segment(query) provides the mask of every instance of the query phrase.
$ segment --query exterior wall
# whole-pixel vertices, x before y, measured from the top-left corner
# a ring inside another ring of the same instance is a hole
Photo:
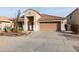
[[[65,31],[65,24],[67,24],[67,19],[63,20],[61,22],[61,31]]]
[[[74,24],[79,25],[79,9],[75,10],[74,12],[67,16],[67,26],[68,24],[67,30],[71,30],[71,24]]]
[[[71,29],[71,20],[69,15],[67,18],[67,30],[70,31]]]
[[[0,30],[3,31],[4,31],[4,27],[6,26],[10,27],[11,25],[11,23],[9,22],[1,22],[0,25]]]
[[[28,10],[25,12],[24,19],[24,31],[28,31],[28,20],[27,16],[34,16],[34,26],[33,27],[34,31],[39,31],[39,24],[38,20],[40,17],[40,15],[34,11],[32,10]]]

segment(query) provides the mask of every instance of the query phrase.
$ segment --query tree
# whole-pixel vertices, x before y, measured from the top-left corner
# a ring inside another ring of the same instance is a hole
[[[18,13],[14,21],[13,20],[14,24],[14,31],[17,32],[18,32],[18,26],[19,28],[18,22],[21,12],[20,14],[20,10],[18,10]]]

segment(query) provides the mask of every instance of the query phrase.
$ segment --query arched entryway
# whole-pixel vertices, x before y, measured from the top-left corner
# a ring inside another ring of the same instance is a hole
[[[27,16],[28,20],[28,31],[33,31],[34,29],[34,16]]]

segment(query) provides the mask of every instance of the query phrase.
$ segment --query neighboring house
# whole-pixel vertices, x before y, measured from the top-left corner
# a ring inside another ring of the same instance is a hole
[[[62,31],[61,26],[63,23],[64,18],[62,17],[49,15],[45,14],[41,14],[35,10],[31,9],[27,9],[29,10],[24,11],[24,16],[20,17],[20,19],[19,23],[23,25],[24,32],[25,31],[61,31],[61,29]]]
[[[71,31],[71,26],[73,25],[77,25],[78,31],[79,33],[79,8],[77,8],[66,17],[67,19],[67,30],[70,31]],[[76,29],[75,28],[75,30],[76,30]]]
[[[4,27],[7,26],[11,26],[11,22],[8,17],[2,16],[0,16],[0,31],[3,31]]]

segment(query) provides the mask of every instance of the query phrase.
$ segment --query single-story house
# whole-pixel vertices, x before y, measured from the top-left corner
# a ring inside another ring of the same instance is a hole
[[[63,17],[55,16],[44,14],[42,14],[37,11],[32,9],[27,9],[29,10],[24,11],[24,15],[20,17],[18,22],[19,26],[19,28],[22,28],[25,32],[28,31],[61,31],[62,29],[63,27],[64,29],[64,22],[63,22],[65,18]],[[3,28],[6,26],[13,27],[13,22],[12,21],[16,18],[11,18],[13,19],[6,17],[4,17],[0,16],[0,30],[4,31],[3,30]],[[63,26],[62,27],[62,25],[63,25]]]
[[[11,26],[11,22],[8,17],[2,16],[0,16],[0,31],[3,31],[4,27],[6,26],[10,27]]]
[[[55,16],[44,14],[42,14],[37,11],[32,9],[27,9],[29,10],[24,11],[24,15],[19,18],[19,23],[21,27],[23,27],[24,31],[61,31],[61,26],[63,23],[64,17]],[[23,25],[24,26],[22,26],[22,25]],[[63,26],[64,26],[64,25],[63,24]]]
[[[77,8],[69,14],[66,18],[67,18],[67,30],[69,31],[76,30],[79,34],[79,8]],[[75,26],[75,27],[74,28],[74,26]],[[73,27],[73,28],[72,29],[72,27]]]

